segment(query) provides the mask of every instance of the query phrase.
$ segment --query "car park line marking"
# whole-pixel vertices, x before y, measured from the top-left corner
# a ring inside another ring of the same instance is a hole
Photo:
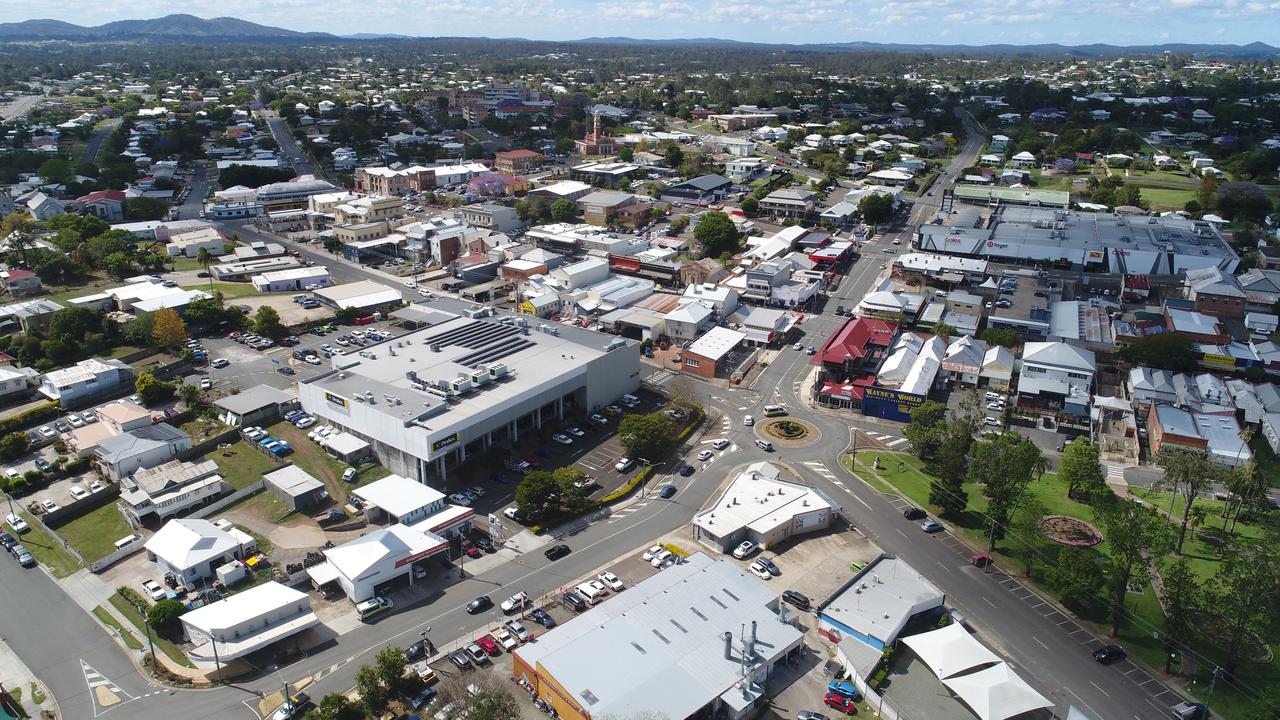
[[[993,608],[999,607],[985,596],[982,596],[982,599],[989,605]]]
[[[1094,686],[1098,691],[1102,693],[1109,698],[1110,694],[1108,693],[1095,683],[1092,681],[1089,683]]]
[[[1049,649],[1047,645],[1034,636],[1031,636],[1034,641],[1041,645],[1044,649],[1048,650]]]
[[[950,568],[940,561],[935,560],[935,561],[943,570],[947,572],[951,572]]]
[[[1071,621],[1068,619],[1066,620],[1064,620],[1056,624],[1059,626],[1069,623]]]
[[[1130,670],[1125,672],[1124,675],[1128,675],[1132,673],[1137,671],[1138,669],[1139,668],[1135,667]]]

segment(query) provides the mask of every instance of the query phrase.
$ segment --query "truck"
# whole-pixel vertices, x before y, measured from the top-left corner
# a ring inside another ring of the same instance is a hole
[[[331,508],[313,518],[316,522],[323,526],[324,525],[336,523],[345,520],[348,516],[345,510],[337,508]]]
[[[438,678],[434,672],[428,665],[427,659],[423,659],[413,663],[406,665],[404,677],[415,677],[425,685],[431,685],[438,682]]]
[[[505,652],[511,652],[514,648],[518,647],[519,643],[505,627],[500,626],[490,629],[490,635]]]

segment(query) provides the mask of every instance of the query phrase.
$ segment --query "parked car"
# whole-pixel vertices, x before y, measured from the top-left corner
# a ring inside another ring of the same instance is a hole
[[[1124,659],[1127,655],[1126,651],[1119,645],[1110,644],[1096,650],[1092,653],[1095,660],[1099,663],[1105,665],[1111,665]]]
[[[855,701],[843,695],[829,691],[824,697],[824,704],[845,714],[856,714],[857,708]]]
[[[733,557],[740,559],[744,559],[754,553],[757,548],[756,544],[751,541],[743,541],[732,552]]]
[[[749,572],[764,580],[769,580],[773,577],[766,567],[760,564],[758,560],[752,562],[748,567]]]
[[[47,513],[55,512],[61,509],[59,504],[50,499],[47,499],[40,501],[40,507]]]
[[[538,608],[540,609],[534,609],[530,614],[530,619],[544,626],[544,628],[549,629],[554,628],[557,624],[553,618],[545,610]]]
[[[552,435],[552,440],[560,444],[567,446],[572,444],[574,440],[563,434],[557,433]]]
[[[580,438],[585,436],[585,432],[579,428],[575,426],[566,429],[566,432],[570,435]]]
[[[661,568],[670,563],[674,562],[675,555],[670,550],[663,549],[650,560],[651,565],[656,568]]]
[[[161,584],[151,579],[145,579],[141,584],[149,597],[154,601],[158,601],[164,599],[167,592]]]
[[[9,513],[6,517],[6,522],[13,531],[19,535],[29,531],[29,526],[21,517],[14,513]]]
[[[624,584],[616,574],[608,571],[605,571],[598,574],[599,581],[611,590],[616,592],[624,589]]]
[[[923,531],[930,534],[939,532],[945,529],[942,524],[935,520],[930,519],[922,522],[920,526]]]
[[[504,626],[509,633],[520,642],[527,642],[531,636],[527,628],[518,620],[511,620],[504,623]]]
[[[77,485],[72,485],[70,488],[69,493],[74,500],[79,500],[88,497],[90,493],[83,488]]]
[[[853,684],[847,681],[833,680],[828,683],[827,688],[828,692],[838,694],[856,701],[862,697]]]
[[[909,507],[903,510],[903,515],[906,520],[918,520],[927,517],[926,511],[917,507]]]
[[[501,649],[492,637],[485,635],[475,639],[475,644],[479,646],[488,656],[495,656],[501,654]]]
[[[589,608],[587,602],[575,592],[570,591],[563,594],[562,598],[564,603],[572,610],[576,612],[583,612]]]
[[[597,413],[593,413],[590,417],[591,421],[597,424],[602,425],[608,425],[608,419],[604,416]]]
[[[449,656],[450,661],[460,670],[467,670],[472,668],[472,664],[470,659],[467,654],[460,649],[452,651]]]
[[[807,596],[797,591],[791,590],[787,590],[782,593],[782,600],[801,610],[808,610],[811,606],[811,601]]]
[[[548,560],[554,561],[564,557],[571,553],[571,549],[566,545],[560,544],[547,549],[544,553]]]
[[[501,603],[500,608],[505,613],[511,613],[520,609],[528,603],[528,594],[522,591],[512,595]]]

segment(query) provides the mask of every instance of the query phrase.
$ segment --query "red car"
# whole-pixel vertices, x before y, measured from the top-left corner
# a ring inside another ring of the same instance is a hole
[[[526,455],[521,457],[525,462],[529,463],[533,468],[538,469],[542,466],[538,459],[531,455]]]
[[[847,714],[857,714],[857,705],[853,700],[835,692],[828,692],[824,697],[824,702],[827,706]]]
[[[475,558],[481,557],[483,554],[482,550],[476,546],[469,543],[463,542],[462,548],[468,557]]]
[[[475,643],[486,653],[491,656],[496,656],[501,653],[501,649],[493,638],[487,634],[475,639]]]

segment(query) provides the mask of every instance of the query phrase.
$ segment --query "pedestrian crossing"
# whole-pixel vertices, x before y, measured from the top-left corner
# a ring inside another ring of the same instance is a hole
[[[651,385],[657,387],[661,387],[675,376],[673,372],[667,369],[661,369],[653,373],[646,378],[646,382]]]
[[[1125,480],[1124,471],[1125,468],[1121,466],[1111,465],[1106,465],[1106,481],[1111,482],[1122,482]]]
[[[94,718],[115,707],[131,701],[137,698],[121,688],[81,659],[80,663],[82,671],[94,705]]]
[[[889,449],[899,449],[906,450],[905,446],[909,444],[909,440],[903,437],[897,437],[879,432],[863,430],[864,434],[870,437]]]

